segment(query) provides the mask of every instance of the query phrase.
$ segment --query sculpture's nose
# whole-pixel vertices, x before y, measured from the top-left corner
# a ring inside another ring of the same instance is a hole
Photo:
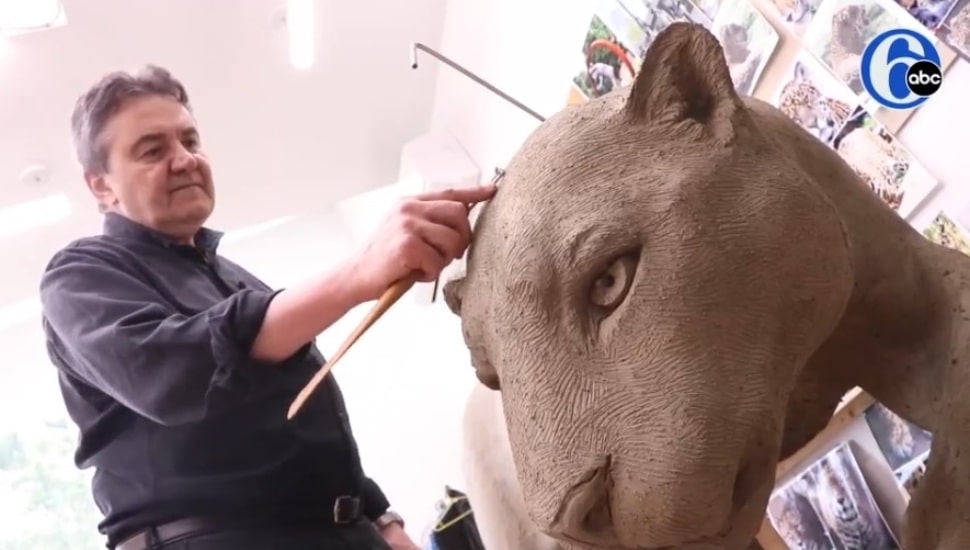
[[[618,546],[618,540],[614,529],[611,511],[610,496],[612,481],[610,474],[611,457],[607,457],[603,464],[590,471],[568,494],[556,515],[556,519],[547,531],[548,535],[559,538],[563,538],[593,546]]]

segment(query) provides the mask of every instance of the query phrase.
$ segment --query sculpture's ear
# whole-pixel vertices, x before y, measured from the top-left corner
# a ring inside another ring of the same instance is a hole
[[[464,276],[460,276],[449,281],[442,287],[442,292],[445,302],[450,310],[456,315],[461,315],[462,288],[464,281]]]
[[[699,123],[720,139],[730,139],[732,132],[731,118],[743,105],[734,87],[721,45],[713,34],[701,25],[687,22],[675,22],[661,31],[649,47],[629,96],[626,107],[627,115],[636,121],[655,123],[675,123],[689,119]]]

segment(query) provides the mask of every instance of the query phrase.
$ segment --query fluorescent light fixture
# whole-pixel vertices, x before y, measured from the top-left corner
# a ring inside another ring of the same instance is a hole
[[[32,320],[40,319],[42,308],[39,297],[34,297],[9,304],[0,308],[0,330],[5,330]]]
[[[18,34],[22,32],[45,29],[60,26],[67,22],[61,2],[57,0],[0,0],[0,32],[7,34]]]
[[[291,64],[298,70],[307,70],[314,64],[315,58],[314,0],[286,0],[286,22],[288,31],[289,55]]]
[[[63,192],[38,199],[31,200],[0,208],[0,237],[6,237],[58,222],[67,218],[73,213],[69,198]]]

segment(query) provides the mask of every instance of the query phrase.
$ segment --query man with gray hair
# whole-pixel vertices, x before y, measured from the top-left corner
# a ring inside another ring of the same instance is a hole
[[[324,361],[312,340],[356,305],[375,299],[392,283],[405,277],[433,281],[446,265],[463,254],[471,237],[467,206],[491,198],[494,186],[431,192],[402,201],[359,254],[299,286],[275,291],[241,267],[216,253],[221,234],[204,226],[216,202],[212,175],[185,88],[164,69],[149,67],[137,75],[115,72],[104,77],[79,98],[72,117],[72,131],[84,178],[105,217],[102,235],[79,238],[55,253],[39,282],[47,347],[57,372],[66,408],[81,432],[75,459],[80,468],[94,467],[93,496],[105,517],[99,526],[110,548],[121,550],[375,549],[416,550],[378,485],[363,473],[341,392],[330,376],[294,419],[286,421],[287,406]]]

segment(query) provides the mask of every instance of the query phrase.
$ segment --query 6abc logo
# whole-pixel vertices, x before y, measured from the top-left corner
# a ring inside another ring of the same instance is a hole
[[[860,75],[864,89],[876,102],[887,108],[901,110],[918,107],[939,90],[942,83],[942,72],[940,55],[934,44],[925,36],[916,31],[908,29],[894,29],[880,33],[867,44],[861,59]]]

